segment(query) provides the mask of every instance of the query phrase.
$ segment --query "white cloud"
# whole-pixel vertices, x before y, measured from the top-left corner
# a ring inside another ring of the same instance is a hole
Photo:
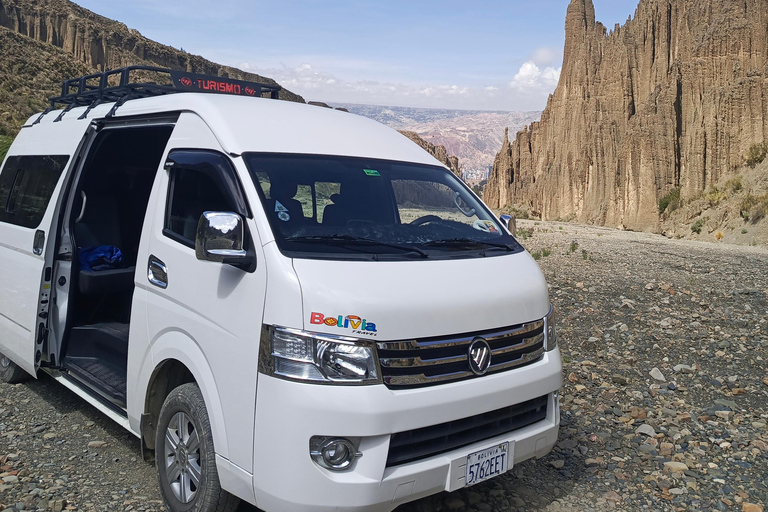
[[[510,83],[511,87],[517,90],[525,92],[541,92],[549,95],[557,86],[562,68],[556,68],[549,66],[542,71],[533,60],[529,60],[522,65],[518,72]]]
[[[327,102],[383,104],[431,107],[501,110],[511,108],[498,105],[497,86],[476,88],[455,84],[421,84],[367,80],[346,80],[321,70],[306,62],[295,66],[282,65],[271,69],[262,69],[247,62],[242,62],[238,68],[273,78],[284,87],[303,96],[307,99]]]
[[[457,83],[407,83],[391,81],[359,80],[341,78],[304,61],[298,65],[283,64],[268,68],[261,68],[247,62],[240,63],[239,68],[275,79],[282,86],[302,96],[309,101],[322,101],[328,103],[354,103],[421,107],[490,110],[539,110],[543,108],[548,94],[553,90],[559,75],[559,70],[547,68],[542,71],[533,63],[524,65],[512,82],[523,89],[511,91],[502,83],[479,86],[468,86]],[[545,93],[538,94],[542,84],[547,89]]]

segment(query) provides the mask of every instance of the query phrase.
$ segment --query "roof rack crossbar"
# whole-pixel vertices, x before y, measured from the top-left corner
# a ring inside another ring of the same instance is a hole
[[[38,119],[35,124],[41,120],[43,116],[58,106],[66,106],[56,121],[61,119],[66,112],[76,107],[87,107],[86,112],[78,118],[84,119],[92,109],[103,103],[116,102],[108,116],[112,116],[117,108],[129,100],[185,92],[197,92],[262,97],[266,94],[273,99],[278,99],[281,86],[185,72],[157,67],[136,65],[97,73],[63,81],[60,96],[50,98],[50,107]],[[166,85],[150,81],[131,81],[131,74],[142,72],[165,76]]]
[[[44,116],[51,112],[54,109],[50,106],[46,108],[32,124],[32,126],[33,126],[41,122]]]
[[[126,101],[127,96],[123,96],[116,101],[108,113],[105,117],[108,118],[112,118],[119,107],[123,105],[127,100]]]
[[[78,117],[78,120],[81,120],[87,118],[87,116],[91,111],[94,108],[101,104],[102,102],[101,98],[94,100],[88,107],[81,116]]]
[[[61,111],[57,117],[53,122],[60,122],[66,113],[67,113],[73,109],[76,105],[73,103],[66,106],[65,109],[61,110]]]

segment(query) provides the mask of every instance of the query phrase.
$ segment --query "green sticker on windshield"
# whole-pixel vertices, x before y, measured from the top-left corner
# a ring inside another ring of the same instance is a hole
[[[369,169],[364,169],[365,174],[368,176],[377,176],[375,177],[381,176],[379,172],[380,171]]]

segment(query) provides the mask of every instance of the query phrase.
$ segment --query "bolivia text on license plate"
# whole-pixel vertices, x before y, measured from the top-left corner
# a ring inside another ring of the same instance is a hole
[[[466,485],[473,485],[501,474],[507,471],[510,456],[509,441],[488,449],[476,452],[467,456],[466,469]]]

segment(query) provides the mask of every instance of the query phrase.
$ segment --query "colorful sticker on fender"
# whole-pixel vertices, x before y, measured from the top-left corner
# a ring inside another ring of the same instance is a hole
[[[325,325],[331,327],[337,327],[341,329],[351,329],[353,333],[369,336],[377,336],[376,324],[371,322],[358,316],[353,315],[341,316],[326,316],[321,313],[311,312],[310,324],[321,325]]]

